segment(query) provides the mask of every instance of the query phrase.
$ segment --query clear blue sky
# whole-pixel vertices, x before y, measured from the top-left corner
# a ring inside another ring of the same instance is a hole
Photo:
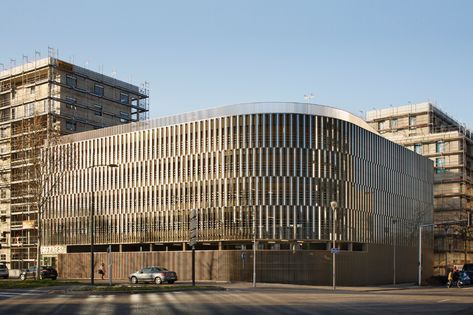
[[[137,84],[145,80],[150,82],[151,117],[185,112],[198,109],[251,101],[304,101],[303,94],[314,93],[313,102],[337,107],[359,115],[361,111],[428,100],[433,100],[456,119],[473,128],[473,1],[358,0],[348,1],[268,1],[249,0],[227,1],[97,1],[21,1],[4,2],[0,8],[0,62],[8,66],[12,57],[20,63],[23,53],[33,58],[36,49],[46,56],[48,46],[57,48],[62,59],[97,70],[102,67],[105,74],[117,73],[117,78]]]

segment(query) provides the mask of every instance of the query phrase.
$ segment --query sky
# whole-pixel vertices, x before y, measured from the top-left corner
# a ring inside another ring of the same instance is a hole
[[[58,49],[60,58],[73,63],[138,85],[146,81],[150,84],[150,118],[239,103],[261,101],[283,101],[306,102],[303,95],[314,94],[310,102],[336,107],[361,116],[369,110],[425,101],[431,101],[460,122],[473,127],[473,113],[471,96],[473,86],[473,1],[373,0],[306,0],[270,0],[128,1],[88,1],[21,0],[4,2],[0,7],[0,62],[8,68],[12,58],[20,65],[24,55],[34,58],[36,50],[45,58],[49,47]]]

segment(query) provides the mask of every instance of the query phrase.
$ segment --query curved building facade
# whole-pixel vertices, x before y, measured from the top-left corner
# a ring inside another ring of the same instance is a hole
[[[53,148],[53,156],[62,158],[60,166],[54,168],[57,178],[43,216],[43,256],[66,260],[90,249],[91,209],[98,254],[109,244],[117,256],[149,255],[144,260],[150,263],[160,255],[187,255],[190,232],[190,215],[194,208],[197,215],[198,252],[237,256],[225,259],[225,268],[233,269],[223,278],[244,280],[246,276],[234,271],[245,266],[246,251],[256,245],[261,256],[267,256],[267,263],[260,259],[259,274],[265,274],[264,265],[271,269],[272,255],[303,255],[292,263],[299,266],[310,253],[320,258],[322,266],[334,239],[343,256],[361,255],[374,264],[383,263],[383,257],[378,262],[374,257],[398,247],[398,261],[413,259],[412,273],[405,273],[405,278],[416,278],[416,250],[419,224],[432,222],[433,170],[429,160],[382,137],[361,119],[342,110],[324,106],[298,103],[250,103],[205,110],[63,137],[63,145]],[[400,258],[403,249],[412,254],[413,258]],[[294,282],[317,283],[308,275],[305,280]],[[331,201],[338,202],[335,210],[330,207]],[[186,274],[183,266],[172,267]],[[283,279],[261,279],[267,281],[287,281]],[[106,165],[117,164],[113,169]]]

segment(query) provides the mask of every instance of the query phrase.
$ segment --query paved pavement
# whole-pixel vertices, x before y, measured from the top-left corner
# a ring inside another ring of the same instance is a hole
[[[333,286],[321,286],[307,285],[291,284],[269,283],[256,283],[256,288],[253,288],[252,282],[238,282],[216,281],[196,281],[196,286],[205,286],[205,285],[222,287],[226,289],[258,289],[262,290],[267,289],[286,289],[309,290],[318,290],[322,291],[333,292]],[[419,286],[413,283],[401,283],[403,284],[391,285],[365,286],[337,286],[335,292],[364,292],[385,291],[396,290],[419,289]],[[96,285],[108,285],[110,281],[97,279],[94,281]],[[90,284],[90,280],[78,279],[71,279],[67,281],[75,281],[83,283],[86,285]],[[189,281],[178,281],[175,285],[190,285],[193,283]],[[118,280],[111,283],[113,284],[128,284],[127,280]],[[421,289],[436,288],[446,288],[443,286],[422,286]],[[150,284],[148,285],[152,286],[155,284]]]

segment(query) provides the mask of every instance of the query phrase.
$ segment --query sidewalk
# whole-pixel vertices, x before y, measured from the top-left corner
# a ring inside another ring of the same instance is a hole
[[[215,286],[222,287],[228,290],[312,290],[332,292],[334,291],[331,285],[326,286],[316,285],[287,284],[275,283],[257,283],[254,289],[251,282],[238,282],[216,281],[196,281],[196,286]],[[335,291],[346,292],[364,292],[387,291],[413,289],[419,288],[420,287],[413,283],[405,283],[394,285],[352,286],[337,286]],[[109,285],[109,279],[94,279],[94,284],[103,286]],[[178,281],[173,285],[182,286],[188,286],[193,285],[191,281],[185,280],[187,281]],[[89,285],[90,283],[90,279],[67,279],[67,281],[75,281]],[[129,284],[128,280],[122,279],[112,281],[112,285],[125,284]],[[422,288],[429,288],[432,286],[422,286]]]
[[[270,289],[280,289],[303,290],[313,290],[333,292],[332,286],[309,285],[289,284],[267,283],[256,283],[256,288],[253,287],[251,282],[234,282],[232,283],[215,283],[215,284],[226,288],[231,290],[246,289],[263,289],[261,290]],[[345,292],[349,291],[358,292],[383,291],[402,290],[420,288],[413,283],[403,283],[405,284],[391,285],[367,286],[337,286],[335,291],[341,291]],[[422,288],[426,288],[431,286],[422,286]]]

